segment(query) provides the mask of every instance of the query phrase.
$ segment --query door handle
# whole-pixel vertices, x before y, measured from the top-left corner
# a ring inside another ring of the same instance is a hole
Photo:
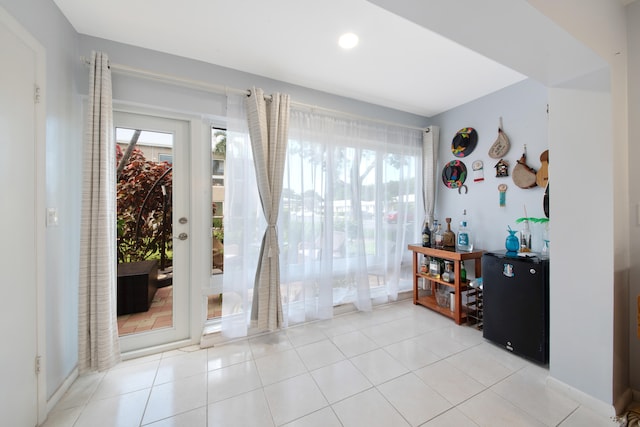
[[[183,232],[178,235],[178,239],[183,241],[188,239],[188,234]]]

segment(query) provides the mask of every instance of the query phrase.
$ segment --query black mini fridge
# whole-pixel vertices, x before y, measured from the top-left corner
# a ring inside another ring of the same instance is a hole
[[[484,320],[483,331],[484,337],[509,351],[542,364],[548,364],[549,351],[549,261],[533,254],[522,256],[508,254],[504,251],[483,253],[482,263]]]

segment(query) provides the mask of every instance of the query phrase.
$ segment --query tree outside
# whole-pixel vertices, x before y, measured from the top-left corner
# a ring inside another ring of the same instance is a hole
[[[171,265],[172,253],[172,167],[169,162],[156,162],[146,159],[141,149],[135,148],[128,150],[129,156],[125,159],[125,154],[120,146],[116,144],[116,161],[122,171],[117,178],[117,221],[118,241],[117,250],[119,263],[156,259],[160,261],[160,268],[164,269]]]

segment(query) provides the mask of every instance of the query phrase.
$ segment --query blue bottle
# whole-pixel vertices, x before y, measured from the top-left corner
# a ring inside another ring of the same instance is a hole
[[[520,247],[520,243],[518,238],[516,235],[516,230],[511,230],[510,228],[508,229],[509,235],[506,239],[505,246],[508,254],[517,254],[518,251]]]

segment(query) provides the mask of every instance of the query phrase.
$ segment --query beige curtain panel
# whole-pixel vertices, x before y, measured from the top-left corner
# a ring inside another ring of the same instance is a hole
[[[79,295],[79,368],[81,372],[92,370],[107,370],[120,360],[116,313],[116,248],[115,165],[115,142],[113,136],[113,123],[111,75],[106,54],[93,52],[90,65],[90,79],[88,113],[84,149],[83,184],[82,199]]]
[[[283,317],[280,287],[279,246],[276,224],[278,220],[279,208],[283,184],[283,177],[288,139],[290,104],[289,96],[284,94],[274,94],[269,101],[265,100],[263,89],[253,88],[246,102],[248,123],[257,181],[262,207],[267,223],[267,227],[262,242],[255,280],[251,318],[252,326],[259,330],[267,330],[272,331],[283,326]]]

